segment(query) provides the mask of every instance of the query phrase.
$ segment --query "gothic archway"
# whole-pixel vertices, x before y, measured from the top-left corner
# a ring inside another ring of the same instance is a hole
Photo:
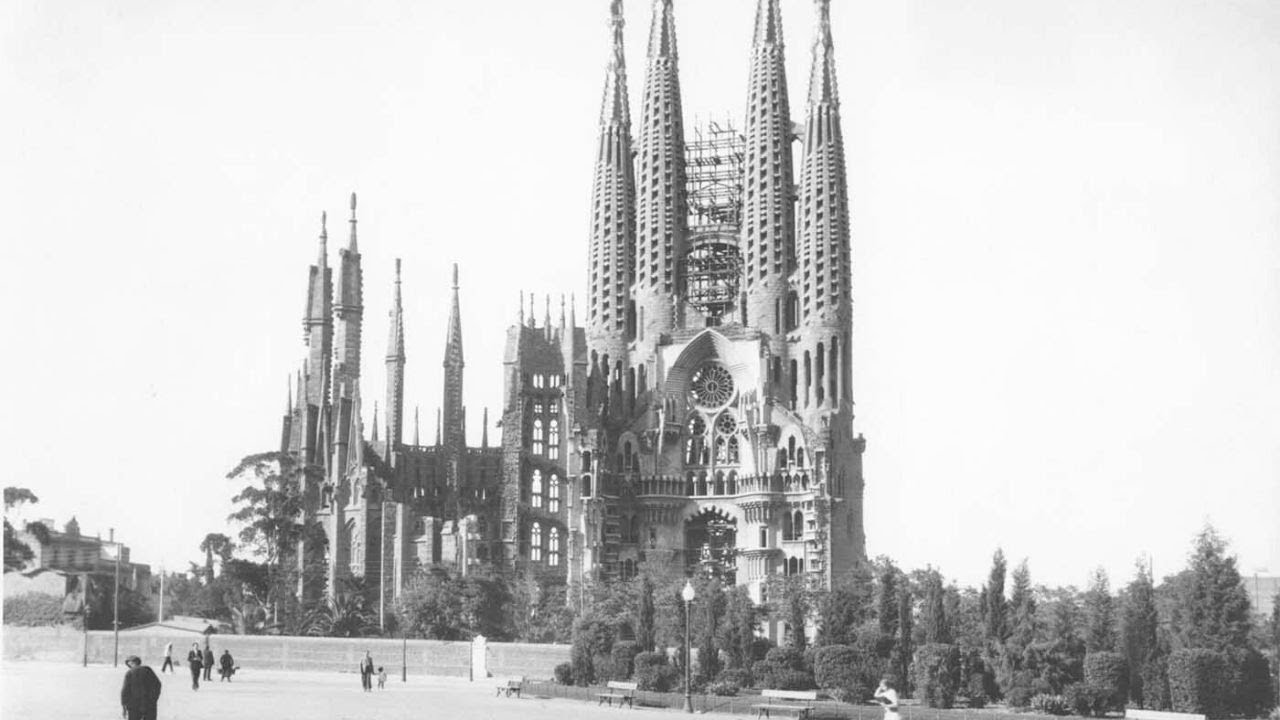
[[[733,585],[735,581],[737,520],[717,508],[708,508],[688,519],[685,524],[686,571],[690,574],[696,573],[718,578],[727,585]]]

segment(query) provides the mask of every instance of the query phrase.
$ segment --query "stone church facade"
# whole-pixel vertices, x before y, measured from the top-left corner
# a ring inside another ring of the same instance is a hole
[[[306,514],[325,531],[299,554],[323,554],[328,592],[347,578],[361,578],[385,600],[395,598],[419,565],[439,563],[464,571],[486,562],[550,582],[589,582],[631,578],[647,565],[713,574],[745,587],[759,601],[768,576],[803,574],[830,585],[864,564],[862,437],[853,433],[850,221],[828,0],[819,0],[803,122],[793,124],[789,107],[779,0],[759,0],[751,46],[747,114],[740,130],[722,123],[684,133],[672,0],[655,0],[638,128],[630,120],[620,0],[615,0],[594,169],[587,294],[582,325],[572,304],[545,305],[540,325],[533,305],[506,334],[501,441],[490,447],[486,428],[480,447],[466,447],[462,339],[456,265],[444,364],[444,395],[434,444],[404,439],[404,327],[397,262],[382,418],[365,431],[361,379],[362,276],[353,195],[349,239],[330,269],[325,231],[317,263],[310,268],[304,329],[307,354],[283,423],[281,448],[317,470],[306,491]]]

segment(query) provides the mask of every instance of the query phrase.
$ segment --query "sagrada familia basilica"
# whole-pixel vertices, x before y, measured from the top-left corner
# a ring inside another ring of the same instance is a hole
[[[506,332],[501,442],[489,444],[487,429],[479,447],[466,446],[463,395],[464,357],[456,265],[444,359],[444,394],[434,443],[406,437],[404,320],[397,260],[382,416],[366,428],[362,419],[370,398],[361,382],[363,298],[355,196],[351,198],[350,234],[331,267],[325,231],[309,275],[304,323],[306,356],[283,425],[281,449],[317,471],[305,488],[306,514],[325,535],[305,541],[298,557],[320,557],[327,577],[303,580],[303,593],[330,593],[348,578],[359,578],[390,602],[421,565],[440,564],[465,572],[486,562],[554,584],[627,579],[648,566],[711,574],[745,587],[759,601],[769,575],[806,575],[829,585],[865,563],[862,461],[865,441],[852,430],[850,216],[828,0],[819,0],[803,123],[792,121],[784,63],[783,27],[778,0],[759,0],[751,44],[747,112],[740,129],[721,123],[684,132],[673,0],[654,0],[639,121],[632,125],[624,58],[621,0],[611,10],[612,51],[607,64],[595,157],[585,318],[580,326],[572,304],[538,323],[532,309]]]

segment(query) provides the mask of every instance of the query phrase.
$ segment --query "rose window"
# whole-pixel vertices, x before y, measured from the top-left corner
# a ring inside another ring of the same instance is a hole
[[[695,372],[691,380],[690,389],[694,401],[702,408],[718,408],[728,404],[733,396],[735,388],[733,380],[730,374],[723,366],[708,363]]]
[[[723,435],[731,435],[737,430],[737,420],[728,412],[724,412],[716,418],[715,428],[718,434]]]

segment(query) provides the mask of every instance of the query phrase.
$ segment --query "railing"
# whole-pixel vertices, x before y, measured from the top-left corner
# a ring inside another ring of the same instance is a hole
[[[802,471],[764,475],[739,476],[734,472],[717,471],[713,473],[699,472],[692,477],[684,476],[641,476],[637,474],[613,475],[603,475],[599,477],[600,491],[603,495],[616,496],[626,493],[641,497],[732,497],[754,494],[779,494],[795,492],[805,492],[816,489],[816,484],[808,471]]]

